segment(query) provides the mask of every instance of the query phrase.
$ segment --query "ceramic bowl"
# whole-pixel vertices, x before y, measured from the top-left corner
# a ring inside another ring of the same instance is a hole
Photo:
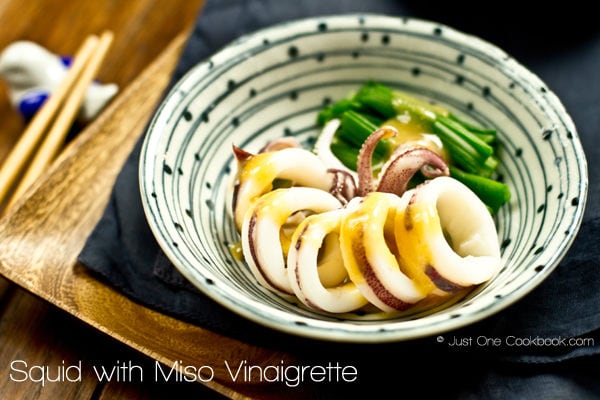
[[[556,95],[535,75],[496,46],[434,22],[377,15],[344,15],[301,20],[275,26],[242,37],[190,70],[171,90],[151,121],[140,158],[141,193],[147,219],[162,249],[181,273],[210,298],[238,314],[263,325],[296,335],[335,341],[362,342],[398,341],[442,333],[486,318],[521,299],[550,275],[569,248],[581,223],[587,192],[586,161],[574,124]],[[380,319],[367,314],[323,315],[274,294],[258,285],[244,261],[235,257],[230,248],[240,240],[228,211],[227,190],[236,168],[231,149],[232,144],[254,152],[271,139],[292,135],[309,146],[317,135],[316,112],[326,104],[346,96],[368,80],[376,80],[445,107],[480,124],[497,128],[501,143],[499,172],[512,191],[512,199],[495,216],[504,265],[497,276],[454,304],[428,311]]]

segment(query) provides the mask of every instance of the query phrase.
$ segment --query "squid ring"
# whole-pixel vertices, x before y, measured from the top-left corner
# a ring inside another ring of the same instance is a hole
[[[397,222],[396,239],[401,240],[408,235],[416,239],[412,246],[417,249],[406,262],[414,272],[426,274],[438,288],[448,291],[479,284],[491,279],[501,265],[500,249],[494,221],[486,207],[476,195],[462,183],[449,177],[438,177],[426,182],[416,189],[412,196],[401,221]]]
[[[291,215],[304,210],[320,213],[342,207],[341,203],[330,193],[318,189],[303,187],[293,187],[286,189],[277,189],[262,196],[247,212],[243,220],[241,233],[242,249],[251,271],[255,277],[260,283],[281,293],[288,294],[294,293],[290,284],[285,260],[286,252],[282,245],[281,236],[282,227]]]
[[[393,251],[387,246],[395,241],[389,236],[394,234],[395,209],[404,209],[407,197],[401,198],[393,194],[378,192],[370,192],[362,201],[358,208],[347,216],[342,223],[340,239],[345,263],[350,277],[369,301],[383,311],[389,312],[399,310],[404,310],[427,296],[428,291],[420,287],[409,277],[402,272],[395,253],[403,251],[400,246]]]
[[[238,230],[240,230],[245,213],[252,203],[262,195],[272,190],[272,182],[277,178],[287,179],[293,181],[295,185],[316,188],[326,192],[331,189],[333,177],[327,173],[327,168],[316,155],[306,149],[290,147],[279,150],[253,155],[234,146],[234,153],[241,167],[234,187],[233,200],[233,208],[235,220]]]
[[[288,268],[289,280],[296,296],[307,306],[317,310],[334,313],[341,313],[353,311],[366,305],[368,301],[353,282],[348,280],[348,275],[340,254],[340,247],[338,237],[341,222],[348,209],[340,209],[309,216],[299,225],[294,234],[288,255]]]

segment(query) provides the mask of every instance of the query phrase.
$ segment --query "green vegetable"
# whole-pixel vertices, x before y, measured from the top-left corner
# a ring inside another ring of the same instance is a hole
[[[371,82],[362,86],[360,90],[354,95],[353,99],[384,119],[392,118],[398,114],[393,104],[394,98],[394,94],[391,89],[383,85]]]
[[[482,175],[488,177],[492,174],[495,168],[490,170],[490,167],[494,165],[492,160],[488,162],[489,158],[493,156],[494,148],[483,141],[476,135],[468,130],[458,123],[446,117],[439,116],[433,124],[433,130],[440,138],[447,148],[453,161],[468,172]]]
[[[495,147],[498,143],[496,130],[478,126],[451,113],[442,107],[430,104],[377,82],[367,82],[352,96],[325,107],[318,115],[317,124],[324,125],[333,118],[339,118],[341,122],[331,146],[332,153],[348,167],[355,170],[359,151],[366,138],[383,124],[387,120],[401,114],[407,114],[438,135],[448,152],[452,162],[451,175],[472,189],[494,213],[510,199],[510,190],[506,185],[491,178],[498,165]],[[388,140],[383,140],[376,147],[373,158],[375,164],[381,163],[390,156],[394,145]]]
[[[472,190],[490,209],[492,213],[496,213],[501,206],[510,200],[511,196],[510,190],[506,184],[495,180],[478,175],[465,172],[453,166],[450,166],[450,175],[464,184]]]
[[[448,117],[457,122],[463,126],[470,131],[476,134],[481,135],[491,136],[495,138],[497,133],[495,129],[486,128],[478,126],[459,117],[453,114],[449,114]]]
[[[361,110],[362,106],[360,103],[353,99],[342,99],[337,102],[333,104],[322,109],[318,114],[317,119],[317,123],[322,126],[326,124],[330,120],[336,118],[340,118],[342,114],[349,110],[354,110],[358,111]]]
[[[330,147],[333,154],[347,167],[353,170],[357,170],[357,164],[358,154],[355,149],[353,145],[340,138],[335,138],[332,142]]]
[[[338,136],[349,143],[353,144],[357,154],[365,140],[377,129],[381,123],[375,123],[363,115],[355,111],[349,110],[342,115]],[[381,141],[377,144],[374,153],[374,158],[380,158],[389,157],[391,148],[390,147],[389,142]]]

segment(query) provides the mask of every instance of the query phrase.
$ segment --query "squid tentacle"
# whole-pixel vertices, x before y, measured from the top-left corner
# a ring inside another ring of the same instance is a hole
[[[400,196],[407,190],[407,185],[416,172],[420,170],[429,178],[449,175],[449,168],[445,161],[436,153],[426,148],[420,147],[413,147],[404,151],[392,159],[387,164],[382,171],[376,191],[383,192],[394,193]]]
[[[379,141],[386,138],[390,138],[397,135],[397,129],[387,126],[377,130],[370,135],[367,138],[359,151],[357,162],[358,188],[357,195],[364,196],[368,193],[374,191],[374,180],[372,166],[372,158],[375,148]]]

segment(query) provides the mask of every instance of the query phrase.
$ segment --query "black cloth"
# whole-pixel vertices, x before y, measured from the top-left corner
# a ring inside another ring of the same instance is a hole
[[[190,68],[242,34],[279,22],[310,16],[362,12],[414,17],[437,21],[494,42],[538,74],[561,99],[574,120],[586,152],[590,173],[588,202],[581,229],[570,251],[557,268],[538,288],[509,308],[474,325],[439,336],[399,343],[364,345],[332,343],[294,337],[259,326],[232,313],[201,294],[179,274],[159,248],[148,226],[142,209],[138,184],[138,160],[141,140],[131,154],[117,180],[105,212],[80,254],[79,261],[107,282],[141,304],[217,332],[276,349],[301,348],[305,366],[340,361],[359,370],[359,382],[334,385],[322,384],[317,392],[308,393],[306,398],[335,398],[393,392],[399,396],[407,392],[456,398],[479,399],[532,398],[575,399],[600,398],[600,254],[598,240],[600,209],[600,183],[594,169],[599,164],[600,152],[600,36],[596,28],[569,30],[570,18],[580,27],[598,26],[588,18],[594,13],[574,3],[550,13],[525,14],[516,2],[502,2],[473,16],[467,2],[453,2],[445,6],[423,2],[384,0],[297,0],[293,2],[274,0],[208,0],[199,17],[173,76],[174,83]]]

